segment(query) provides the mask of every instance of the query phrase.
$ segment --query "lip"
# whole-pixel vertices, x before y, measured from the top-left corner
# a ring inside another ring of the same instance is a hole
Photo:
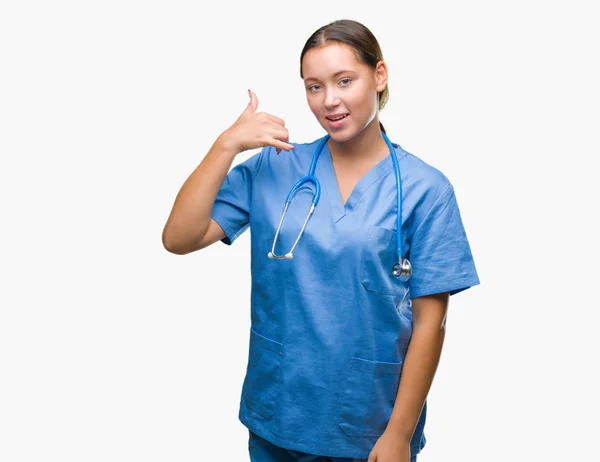
[[[340,120],[336,121],[332,121],[327,118],[328,117],[334,117],[342,115],[344,115],[344,113],[341,113],[336,115],[326,116],[326,119],[329,126],[333,128],[338,128],[342,126],[350,115],[349,113],[345,113],[347,116]]]
[[[335,118],[343,115],[347,115],[350,113],[338,113],[334,114],[330,114],[325,116],[327,118]]]

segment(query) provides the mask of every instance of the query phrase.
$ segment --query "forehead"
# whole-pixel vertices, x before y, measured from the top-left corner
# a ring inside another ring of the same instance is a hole
[[[337,72],[341,70],[351,70],[357,72],[361,72],[369,67],[358,59],[356,50],[350,46],[339,42],[334,42],[311,49],[303,56],[302,63],[303,76],[305,80],[313,78],[318,79],[326,78],[332,76]]]

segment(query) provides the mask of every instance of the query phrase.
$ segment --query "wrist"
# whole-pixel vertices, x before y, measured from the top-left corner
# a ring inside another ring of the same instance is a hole
[[[220,150],[224,152],[229,156],[234,157],[238,154],[242,152],[242,150],[229,135],[227,131],[224,131],[217,139],[215,143]]]
[[[399,438],[405,441],[410,442],[414,433],[414,428],[409,428],[405,423],[395,419],[390,419],[386,428],[386,432],[393,434],[397,438]]]

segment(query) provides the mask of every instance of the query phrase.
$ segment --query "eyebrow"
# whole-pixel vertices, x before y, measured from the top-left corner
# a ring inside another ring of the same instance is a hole
[[[341,70],[335,73],[334,73],[332,77],[335,77],[341,74],[347,73],[351,73],[355,74],[357,72],[350,70]],[[305,78],[306,81],[311,80],[319,80],[315,77],[309,77]]]

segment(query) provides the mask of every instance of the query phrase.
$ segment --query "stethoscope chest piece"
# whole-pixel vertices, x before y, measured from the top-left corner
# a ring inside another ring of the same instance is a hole
[[[401,264],[397,262],[393,267],[392,274],[397,278],[405,282],[411,277],[412,273],[412,267],[408,259],[403,259]]]

